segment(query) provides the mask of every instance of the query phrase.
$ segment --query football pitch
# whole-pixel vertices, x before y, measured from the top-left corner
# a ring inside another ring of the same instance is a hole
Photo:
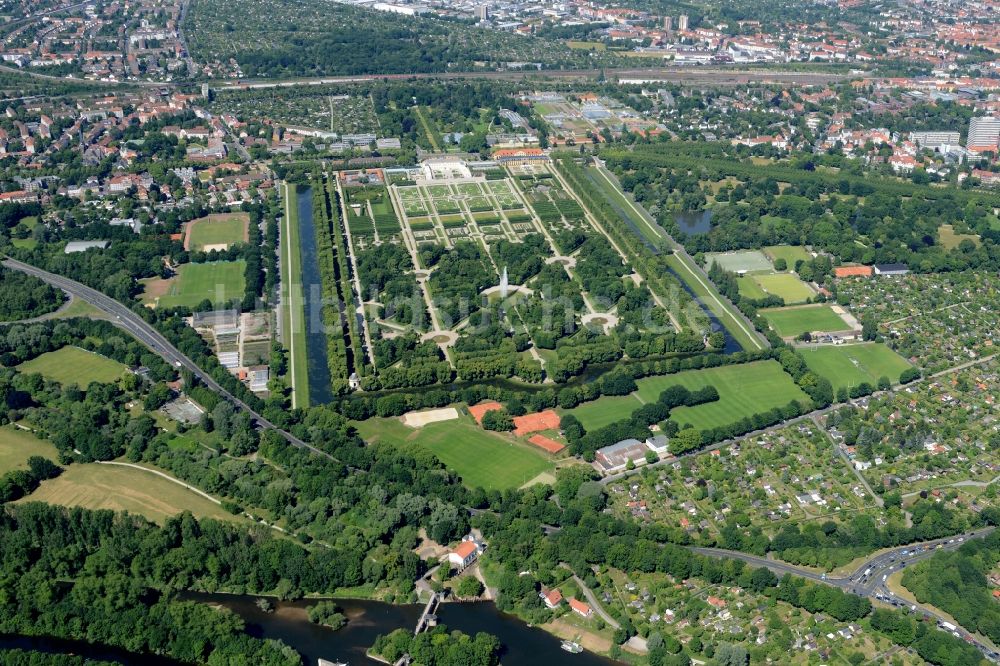
[[[784,337],[795,337],[805,332],[833,332],[851,330],[846,322],[827,305],[811,305],[800,307],[765,309],[760,312],[779,336]]]
[[[188,241],[187,246],[192,250],[199,250],[220,249],[246,240],[247,227],[249,223],[249,214],[245,213],[211,215],[191,221],[187,227]]]
[[[829,380],[835,389],[854,386],[866,382],[874,387],[882,376],[887,377],[892,383],[897,383],[902,372],[910,367],[909,363],[895,352],[882,343],[861,343],[863,344],[829,345],[801,349],[801,354],[805,359],[807,366],[818,375]]]
[[[376,418],[354,424],[363,438],[370,443],[382,442],[404,447],[417,446],[430,452],[449,468],[459,474],[466,486],[500,490],[520,487],[542,473],[553,470],[554,464],[541,453],[531,449],[529,444],[515,440],[511,437],[483,430],[464,414],[459,420],[429,424],[420,428],[411,428],[394,419]]]
[[[158,297],[157,306],[166,308],[181,306],[195,307],[203,300],[207,299],[220,306],[234,299],[242,299],[245,289],[245,262],[241,260],[229,262],[217,262],[193,264],[184,264],[179,267],[177,276],[171,280],[167,293]]]
[[[642,404],[633,393],[626,396],[606,396],[583,404],[566,412],[577,418],[586,430],[590,431],[610,424],[626,417],[633,411],[639,408]]]
[[[816,295],[813,289],[794,274],[784,273],[763,275],[752,275],[742,279],[754,280],[764,293],[781,297],[786,304],[802,303]]]
[[[677,374],[646,378],[638,380],[638,393],[641,399],[648,403],[657,400],[660,393],[669,386],[680,384],[691,390],[696,390],[710,384],[718,390],[720,400],[691,407],[678,407],[671,412],[671,419],[683,427],[688,425],[701,430],[729,424],[751,415],[785,405],[795,399],[809,404],[810,399],[794,382],[777,361],[770,360],[681,372]]]
[[[109,383],[114,382],[127,372],[127,368],[120,363],[104,356],[75,347],[68,346],[39,356],[15,367],[20,372],[26,374],[37,373],[48,379],[64,385],[74,383],[84,389],[90,382]]]

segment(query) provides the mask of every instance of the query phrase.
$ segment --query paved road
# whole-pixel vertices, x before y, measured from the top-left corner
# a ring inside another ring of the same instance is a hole
[[[176,368],[186,368],[206,386],[231,402],[234,406],[250,415],[259,428],[276,431],[291,444],[332,460],[337,461],[333,456],[305,442],[270,422],[220,385],[206,372],[172,345],[162,334],[124,305],[100,292],[68,278],[54,274],[7,257],[2,263],[8,268],[32,275],[85,301],[110,315],[112,323],[129,333]]]
[[[912,612],[940,623],[947,622],[948,619],[929,607],[907,601],[894,594],[886,585],[889,576],[911,564],[930,557],[938,550],[953,550],[958,548],[967,540],[984,537],[994,531],[994,527],[984,527],[964,534],[893,548],[880,553],[863,562],[849,576],[835,577],[809,569],[767,558],[724,549],[691,547],[692,552],[712,557],[737,559],[757,567],[765,567],[779,575],[789,574],[802,577],[837,587],[847,592],[870,598],[888,605],[903,608],[909,607]],[[958,628],[954,633],[979,649],[986,657],[995,662],[1000,662],[1000,656],[992,645],[985,643],[962,628]]]

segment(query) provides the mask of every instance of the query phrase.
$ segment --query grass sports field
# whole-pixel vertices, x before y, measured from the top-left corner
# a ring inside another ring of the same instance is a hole
[[[633,411],[639,408],[642,404],[633,393],[626,396],[608,396],[587,402],[565,413],[574,415],[588,431],[599,428],[624,418]]]
[[[789,270],[793,270],[797,260],[807,261],[813,257],[804,247],[796,246],[778,245],[780,246],[768,246],[763,249],[765,254],[772,262],[780,258],[784,258]]]
[[[187,229],[187,236],[185,246],[191,250],[220,249],[224,246],[245,241],[249,219],[249,213],[234,213],[230,214],[216,214],[190,221]]]
[[[76,347],[64,347],[58,350],[46,353],[36,358],[21,364],[16,367],[19,372],[27,374],[36,373],[61,384],[75,383],[81,387],[86,387],[90,382],[111,383],[120,378],[128,370],[124,365],[108,358]]]
[[[711,383],[718,390],[720,397],[718,401],[692,407],[683,407],[672,410],[671,419],[681,425],[687,424],[699,429],[704,429],[735,422],[743,417],[784,405],[794,399],[809,403],[809,399],[782,368],[777,361],[770,360],[751,363],[680,372],[676,374],[641,379],[637,381],[639,397],[647,403],[655,401],[664,389],[675,384],[681,384],[693,391]]]
[[[758,250],[745,250],[740,251],[721,253],[705,253],[705,266],[706,270],[711,267],[712,263],[717,263],[721,269],[733,272],[740,272],[773,271],[773,266],[764,254]]]
[[[13,425],[0,426],[0,475],[13,470],[27,468],[26,461],[30,456],[42,456],[56,463],[58,454],[56,449],[51,443],[38,439],[31,433],[20,429]]]
[[[894,383],[898,382],[901,373],[910,367],[909,363],[895,352],[881,343],[864,343],[858,344],[813,347],[800,350],[809,368],[817,374],[828,379],[836,389],[858,385],[864,381],[876,387],[879,377],[886,376]]]
[[[206,517],[229,520],[239,520],[218,505],[180,485],[149,472],[122,466],[78,463],[71,465],[57,478],[43,482],[35,492],[19,501],[39,501],[62,506],[125,511],[141,515],[160,524],[168,517],[188,510],[198,518]]]
[[[385,442],[400,446],[419,446],[431,452],[448,467],[460,475],[467,486],[501,490],[520,487],[542,473],[551,471],[555,465],[541,453],[532,450],[529,444],[514,440],[510,437],[483,430],[466,414],[458,420],[434,423],[416,429],[403,425],[399,420],[376,418],[354,424],[362,437],[368,442]]]
[[[184,264],[179,267],[177,276],[171,279],[169,288],[165,294],[158,297],[157,304],[161,307],[170,307],[183,306],[194,307],[207,298],[220,306],[234,299],[242,299],[245,289],[245,261],[239,260],[230,262],[217,262],[193,264]]]
[[[849,330],[847,323],[827,305],[811,305],[800,307],[765,309],[760,312],[780,337],[794,337],[808,331],[831,332]]]
[[[787,273],[748,276],[767,294],[771,294],[783,298],[786,304],[801,303],[816,295],[813,289],[795,275]]]

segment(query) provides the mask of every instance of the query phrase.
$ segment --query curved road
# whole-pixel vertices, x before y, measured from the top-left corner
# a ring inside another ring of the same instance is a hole
[[[897,597],[886,585],[889,576],[911,564],[930,557],[938,550],[953,550],[959,548],[966,540],[984,537],[994,531],[995,527],[984,527],[963,534],[894,548],[878,554],[863,562],[853,573],[845,577],[831,577],[826,574],[783,562],[736,551],[714,548],[688,547],[692,552],[711,557],[737,559],[757,567],[765,567],[779,575],[790,574],[837,587],[849,593],[870,598],[898,608],[909,608],[911,612],[937,622],[939,626],[950,621],[931,608]],[[991,661],[1000,663],[1000,656],[995,647],[984,642],[963,628],[959,627],[951,632],[978,648]]]
[[[339,463],[331,454],[304,442],[290,433],[278,427],[253,410],[250,406],[218,384],[214,378],[181,352],[153,327],[123,304],[96,290],[70,279],[7,257],[2,263],[8,268],[34,276],[94,306],[110,315],[112,323],[129,333],[176,368],[186,368],[206,386],[228,400],[237,408],[249,414],[260,428],[277,432],[292,445],[309,451]]]

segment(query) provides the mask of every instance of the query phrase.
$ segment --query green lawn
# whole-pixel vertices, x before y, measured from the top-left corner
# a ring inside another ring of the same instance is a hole
[[[124,365],[108,358],[76,347],[64,347],[58,350],[46,353],[15,367],[18,371],[25,374],[36,373],[64,385],[73,383],[85,388],[90,382],[111,383],[121,377],[128,370]]]
[[[849,330],[848,324],[827,305],[810,305],[800,307],[765,309],[760,312],[779,336],[784,337],[794,337],[808,331],[831,332]]]
[[[639,395],[645,402],[654,402],[665,388],[679,383],[693,391],[709,384],[715,386],[721,396],[718,401],[692,407],[681,407],[672,411],[671,419],[681,425],[687,424],[701,430],[735,422],[744,417],[785,405],[794,399],[809,403],[808,398],[781,367],[777,361],[769,360],[744,364],[681,372],[676,374],[645,378],[637,381]]]
[[[824,346],[802,349],[801,352],[809,368],[817,374],[828,379],[835,389],[854,386],[866,381],[873,386],[877,385],[878,379],[883,376],[887,377],[894,383],[898,382],[901,373],[910,367],[909,363],[895,352],[882,343],[864,343],[846,345]]]
[[[279,258],[281,282],[280,291],[283,344],[289,352],[289,383],[292,389],[292,403],[294,407],[309,407],[308,366],[305,339],[305,315],[301,281],[301,263],[299,239],[298,202],[295,186],[285,185],[286,204],[286,216],[282,223],[279,234],[280,254]]]
[[[599,428],[624,418],[643,404],[633,395],[626,396],[607,396],[583,404],[565,413],[574,415],[588,431]]]
[[[967,239],[973,242],[977,247],[980,243],[980,237],[975,234],[959,234],[955,232],[953,224],[943,224],[938,228],[939,242],[945,248],[950,250],[957,247],[962,241]]]
[[[783,298],[786,304],[802,303],[816,295],[813,289],[794,274],[784,273],[757,275],[750,276],[765,293],[775,295]]]
[[[430,424],[421,428],[410,428],[396,419],[376,418],[354,424],[363,438],[369,442],[384,442],[404,447],[419,446],[431,452],[448,467],[460,475],[467,486],[501,490],[520,487],[540,474],[554,469],[553,463],[542,454],[531,449],[531,445],[514,439],[510,436],[489,432],[482,429],[467,415],[460,419]]]
[[[16,247],[22,249],[34,249],[37,245],[37,240],[29,237],[30,238],[18,239],[12,239],[12,244]]]
[[[737,278],[739,294],[743,297],[756,300],[764,299],[768,295],[755,280],[753,276],[742,276]]]
[[[26,460],[32,456],[42,456],[56,463],[58,456],[58,451],[51,443],[38,439],[31,433],[20,429],[12,424],[0,427],[0,475],[15,469],[27,469]]]
[[[800,246],[795,246],[780,245],[776,246],[768,246],[764,248],[765,254],[773,261],[781,257],[785,259],[789,270],[793,270],[795,266],[796,261],[800,260],[805,261],[812,259],[811,254],[804,248]]]
[[[165,308],[181,306],[195,307],[207,298],[221,307],[234,299],[242,299],[245,291],[245,260],[239,260],[230,262],[192,263],[181,265],[178,269],[178,274],[171,283],[168,293],[159,298],[158,305]]]
[[[237,213],[230,215],[215,215],[192,221],[188,229],[190,236],[190,249],[195,250],[200,250],[212,245],[226,245],[243,242],[245,237],[245,228],[249,221],[249,215],[245,213]]]

